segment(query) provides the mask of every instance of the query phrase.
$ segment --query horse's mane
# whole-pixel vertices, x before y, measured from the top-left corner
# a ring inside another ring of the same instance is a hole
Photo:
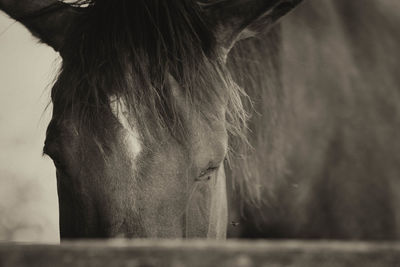
[[[146,139],[150,137],[155,138],[166,129],[179,140],[184,139],[186,134],[181,112],[179,112],[173,93],[167,79],[169,74],[173,76],[181,88],[185,100],[193,106],[193,111],[201,114],[207,119],[211,117],[222,100],[228,100],[228,120],[230,133],[236,136],[241,136],[245,125],[246,114],[241,101],[243,93],[232,81],[224,66],[222,58],[217,52],[216,41],[210,26],[202,17],[199,5],[193,0],[172,1],[140,0],[136,1],[124,0],[115,1],[103,0],[78,1],[74,4],[84,6],[81,18],[71,26],[66,44],[60,51],[64,60],[60,74],[52,92],[52,99],[56,114],[71,116],[78,126],[83,125],[92,129],[94,134],[101,138],[104,133],[101,113],[110,107],[109,97],[114,96],[123,101],[135,119],[135,126]]]

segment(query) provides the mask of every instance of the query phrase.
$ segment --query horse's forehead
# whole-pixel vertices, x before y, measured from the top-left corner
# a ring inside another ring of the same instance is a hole
[[[134,159],[136,158],[142,150],[142,144],[138,130],[134,127],[132,123],[128,123],[131,118],[128,117],[129,115],[128,109],[126,105],[123,100],[114,96],[110,96],[110,104],[111,110],[113,114],[125,131],[126,135],[124,136],[124,140],[125,144],[129,147],[130,152]]]
[[[212,110],[205,110],[199,111],[194,108],[187,99],[181,87],[172,75],[168,74],[167,76],[172,95],[176,102],[177,111],[183,114],[184,123],[187,131],[189,142],[187,148],[200,157],[209,158],[223,158],[226,153],[227,147],[227,138],[225,113],[226,109],[226,103],[217,99]],[[113,95],[109,97],[110,107],[114,117],[116,118],[127,134],[124,137],[124,142],[130,152],[135,159],[139,155],[146,140],[142,140],[143,136],[140,135],[140,129],[135,128],[135,120],[129,110],[128,105],[124,102],[124,98],[119,98]],[[200,159],[197,161],[202,162],[207,160]],[[206,118],[203,116],[207,113]]]
[[[191,121],[202,118],[199,115],[199,111],[198,114],[192,112],[193,107],[191,101],[187,101],[187,97],[184,93],[181,87],[176,80],[172,75],[168,74],[167,76],[169,85],[172,91],[172,94],[175,99],[177,104],[182,112],[183,112],[189,116]],[[225,113],[227,105],[227,98],[220,96],[213,99],[210,98],[209,101],[213,102],[213,108],[211,112],[213,116],[208,117],[214,117],[218,122],[223,123],[225,122]],[[209,116],[210,111],[204,110],[200,113],[208,113]],[[196,88],[200,90],[204,90],[204,88]]]

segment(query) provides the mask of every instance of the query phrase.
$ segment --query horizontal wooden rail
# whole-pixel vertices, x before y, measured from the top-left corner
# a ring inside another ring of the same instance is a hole
[[[267,266],[271,267],[292,266],[300,267],[347,266],[377,267],[382,266],[400,266],[400,243],[339,242],[317,241],[250,241],[232,240],[224,242],[199,240],[186,241],[172,240],[113,240],[111,241],[92,241],[64,242],[60,245],[43,245],[4,243],[0,243],[0,266],[22,266],[73,266],[77,267],[84,266],[105,266],[109,267],[120,266],[134,267],[139,266],[189,266],[193,267],[202,266],[216,266],[227,267],[235,266],[246,267]]]

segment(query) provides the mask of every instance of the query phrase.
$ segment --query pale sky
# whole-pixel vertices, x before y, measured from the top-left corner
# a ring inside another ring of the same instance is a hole
[[[4,13],[0,12],[0,241],[8,240],[21,241],[38,241],[51,242],[58,241],[58,211],[56,189],[55,171],[50,159],[41,156],[46,127],[51,114],[51,106],[45,113],[45,108],[49,100],[51,82],[55,76],[59,60],[58,55],[50,48],[43,44],[39,44],[24,27],[8,18]]]

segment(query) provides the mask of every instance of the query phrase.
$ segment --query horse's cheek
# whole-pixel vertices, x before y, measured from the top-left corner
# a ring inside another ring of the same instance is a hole
[[[208,181],[199,182],[194,185],[189,196],[185,214],[185,238],[199,238],[222,239],[226,239],[228,213],[227,208],[227,199],[225,173],[223,167],[220,167],[219,171]]]

